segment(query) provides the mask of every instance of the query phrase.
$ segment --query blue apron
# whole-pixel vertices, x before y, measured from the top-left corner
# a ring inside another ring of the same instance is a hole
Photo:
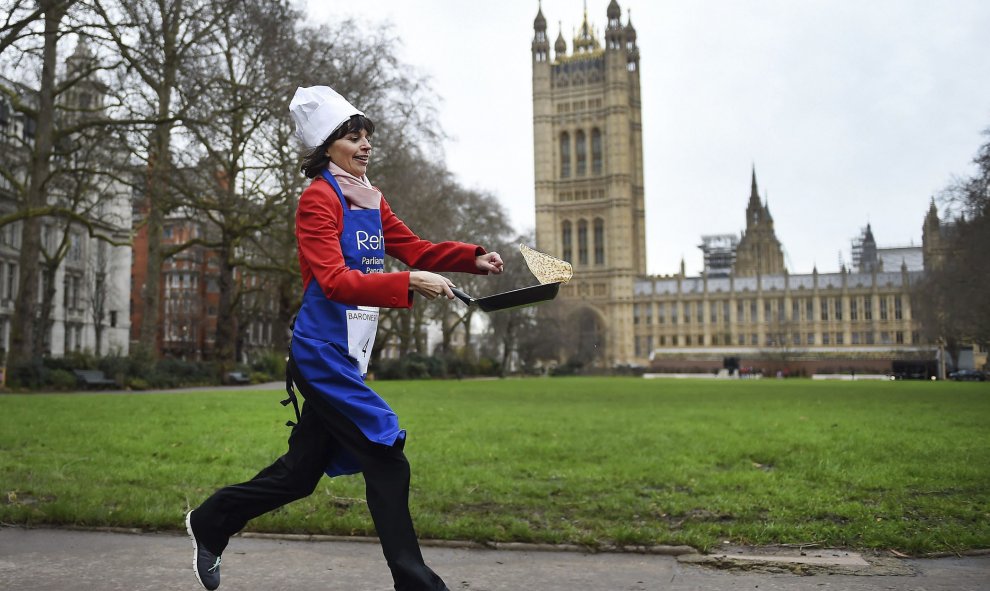
[[[376,335],[379,311],[377,307],[345,305],[328,299],[314,278],[309,283],[304,293],[301,307],[295,321],[291,344],[291,354],[301,377],[336,409],[354,423],[371,442],[391,446],[405,437],[405,431],[399,428],[398,417],[381,397],[366,385],[364,380]],[[383,273],[385,250],[380,209],[350,209],[335,178],[326,169],[322,176],[333,188],[341,204],[343,211],[340,245],[346,267],[366,273]],[[337,450],[326,470],[329,476],[358,473],[362,470],[357,460],[344,450]]]

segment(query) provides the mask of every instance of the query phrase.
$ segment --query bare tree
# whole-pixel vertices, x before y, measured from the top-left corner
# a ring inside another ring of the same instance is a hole
[[[44,16],[46,10],[52,7],[52,3],[37,2],[33,0],[4,0],[0,5],[0,13],[7,14],[0,29],[0,55],[24,38],[32,35],[32,29]],[[73,2],[63,2],[68,5]]]
[[[286,21],[292,23],[295,16],[282,4],[256,0],[243,0],[232,14],[217,24],[211,36],[214,54],[203,60],[195,75],[187,78],[184,96],[197,97],[185,110],[185,123],[178,134],[186,148],[178,159],[183,171],[176,185],[182,208],[192,213],[209,226],[210,232],[195,241],[215,250],[219,263],[219,301],[214,355],[220,366],[221,375],[232,369],[237,353],[237,308],[241,294],[237,272],[244,261],[243,243],[281,217],[287,196],[278,179],[280,160],[271,158],[272,145],[267,127],[275,120],[286,117],[283,78],[272,75],[277,58],[286,52],[277,51]]]
[[[990,258],[986,257],[990,249],[990,128],[983,135],[989,139],[979,149],[973,160],[976,170],[972,176],[956,181],[943,192],[942,199],[948,210],[939,238],[944,244],[944,256],[938,257],[939,263],[935,268],[927,269],[925,278],[917,286],[913,296],[918,305],[914,307],[925,333],[931,341],[942,342],[956,363],[959,351],[964,344],[974,343],[986,347],[990,346],[990,311],[986,304],[990,291]]]
[[[788,311],[783,306],[783,299],[771,300],[771,308],[768,316],[765,320],[765,346],[761,352],[764,357],[778,361],[780,365],[785,367],[800,353],[799,340],[795,342],[795,336],[800,328],[800,324],[792,317],[788,315]]]
[[[581,341],[581,335],[575,322],[575,309],[565,301],[558,300],[551,304],[527,308],[525,322],[518,323],[514,330],[516,356],[520,362],[521,370],[528,373],[541,369],[545,370],[563,360],[571,360],[577,363],[585,363],[590,357],[581,351],[586,347]]]
[[[967,330],[966,320],[955,308],[959,303],[950,289],[952,282],[952,273],[945,266],[927,270],[924,279],[913,286],[912,299],[916,304],[912,310],[921,327],[921,331],[927,341],[940,344],[948,354],[953,365],[957,364],[961,350],[965,342]]]
[[[507,221],[508,217],[503,207],[493,195],[474,190],[470,190],[454,184],[444,197],[452,211],[454,220],[445,230],[442,238],[480,245],[490,250],[495,250],[508,257],[505,261],[509,270],[506,274],[490,277],[466,274],[451,278],[469,293],[480,296],[525,286],[535,282],[524,264],[519,265],[517,242],[511,239],[511,227]],[[464,351],[472,351],[472,319],[476,312],[475,308],[464,308],[447,305],[434,305],[432,318],[440,321],[443,335],[442,347],[445,352],[450,352],[450,343],[456,330],[461,327],[464,332]]]
[[[123,101],[131,120],[144,122],[133,127],[131,151],[145,167],[147,174],[144,179],[146,200],[144,219],[148,248],[145,280],[139,305],[141,316],[140,342],[155,351],[159,333],[160,277],[164,255],[162,241],[165,216],[175,207],[170,183],[173,173],[173,130],[184,115],[176,101],[182,91],[180,79],[195,69],[196,64],[213,50],[211,35],[215,27],[227,18],[236,2],[220,0],[92,0],[108,43],[112,45],[126,64],[118,88],[126,94]],[[194,97],[186,95],[183,106],[188,106]]]
[[[526,331],[534,328],[537,318],[537,308],[519,308],[501,311],[489,315],[490,328],[493,342],[498,343],[499,349],[495,352],[500,360],[500,376],[505,377],[513,368],[513,360],[520,357],[520,339],[525,335]],[[534,238],[530,235],[517,236],[512,242],[504,241],[499,251],[505,265],[505,272],[492,278],[490,288],[501,292],[536,285],[537,281],[529,271],[517,245],[521,243],[532,244]]]
[[[43,25],[42,40],[40,49],[41,71],[36,107],[32,109],[25,105],[19,109],[35,120],[35,134],[28,169],[27,180],[22,186],[20,209],[42,208],[46,203],[44,184],[49,179],[54,139],[58,40],[61,35],[62,22],[71,3],[50,1],[38,2]],[[30,358],[36,351],[36,319],[38,308],[38,258],[40,250],[41,219],[33,216],[23,219],[18,283],[19,287],[11,329],[11,349],[7,364],[14,366]]]
[[[106,327],[107,315],[107,305],[116,287],[110,281],[110,266],[106,243],[101,242],[97,244],[96,253],[91,258],[91,263],[88,276],[85,281],[86,290],[85,295],[93,324],[95,340],[94,353],[99,357],[103,352],[103,335]]]
[[[464,188],[455,181],[444,165],[424,159],[420,160],[408,159],[405,171],[392,161],[390,182],[402,186],[389,199],[392,209],[421,237],[435,242],[454,240],[485,245],[496,249],[508,232],[504,211],[492,196]],[[431,302],[421,302],[410,310],[396,309],[383,311],[382,329],[378,336],[378,348],[386,341],[397,341],[400,355],[416,352],[425,355],[429,354],[426,345],[426,326],[431,322],[439,322],[442,330],[441,352],[451,353],[451,340],[458,329],[465,329],[465,349],[470,347],[471,333],[468,329],[476,310],[438,299]],[[460,274],[450,277],[456,284],[469,292],[479,293],[492,287],[476,275]],[[387,267],[392,271],[405,268],[400,262],[390,260]],[[408,151],[405,158],[421,153],[417,151]]]

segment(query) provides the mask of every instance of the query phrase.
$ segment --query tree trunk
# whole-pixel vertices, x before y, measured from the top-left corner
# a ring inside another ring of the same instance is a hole
[[[98,258],[97,267],[95,276],[91,301],[95,340],[95,356],[102,357],[103,353],[102,346],[103,338],[105,313],[107,290],[107,274],[105,270],[105,260]]]
[[[94,325],[95,335],[95,353],[96,357],[103,357],[102,348],[102,340],[103,328],[102,323]]]
[[[464,344],[465,354],[473,358],[474,356],[471,348],[472,336],[471,327],[473,316],[475,312],[475,308],[470,308],[465,314],[463,322],[465,335]]]
[[[298,287],[296,278],[286,275],[279,281],[278,294],[278,301],[277,324],[273,329],[274,333],[272,341],[276,351],[288,351],[290,342],[293,319],[299,308],[295,295],[295,291]]]
[[[503,352],[500,370],[499,373],[500,377],[506,377],[508,373],[511,354],[514,347],[516,322],[511,317],[507,322],[506,328],[502,340]]]
[[[424,325],[424,311],[426,306],[415,306],[411,311],[412,319],[413,340],[416,352],[425,356],[431,354],[427,349],[426,335],[423,329]]]
[[[412,310],[403,310],[399,315],[400,320],[399,343],[399,353],[400,357],[405,357],[409,354],[413,344],[412,333]]]
[[[66,7],[63,2],[48,0],[40,2],[45,14],[45,26],[43,56],[35,140],[31,156],[30,179],[22,207],[29,209],[42,206],[47,202],[44,187],[50,173],[54,129],[55,85],[57,62],[57,43],[60,23],[65,14]],[[38,348],[38,285],[39,259],[41,251],[41,219],[33,216],[23,220],[21,248],[19,256],[18,292],[11,327],[10,352],[7,364],[14,366],[27,361]]]
[[[219,286],[219,296],[217,322],[215,341],[215,359],[218,363],[221,379],[234,368],[235,363],[237,330],[234,306],[234,270],[231,262],[233,246],[229,244],[226,235],[218,252],[219,264],[218,282]]]
[[[158,100],[157,111],[158,120],[152,134],[149,158],[148,214],[147,223],[148,248],[146,270],[146,282],[142,295],[144,302],[144,311],[140,333],[141,344],[149,348],[154,358],[160,357],[159,336],[161,332],[159,309],[161,297],[161,270],[163,262],[163,247],[162,243],[164,220],[170,204],[169,183],[171,167],[172,94],[177,85],[179,61],[177,51],[178,29],[181,23],[169,21],[167,10],[162,10],[163,53],[162,76],[156,90]],[[180,6],[177,14],[181,14]]]
[[[159,338],[160,332],[159,310],[161,294],[161,272],[163,260],[163,247],[162,243],[165,212],[168,192],[168,176],[171,162],[170,141],[171,123],[158,123],[152,135],[152,139],[147,200],[148,208],[146,223],[147,243],[147,252],[145,284],[142,290],[143,312],[141,322],[140,343],[148,348],[156,359],[160,354]],[[159,92],[159,117],[167,118],[170,108],[170,91]]]
[[[36,358],[49,354],[54,347],[54,343],[49,343],[49,350],[45,352],[44,340],[45,334],[50,335],[52,326],[56,291],[56,285],[55,281],[57,273],[58,263],[54,262],[42,267],[44,289],[41,294],[42,298],[38,323],[39,330],[35,338],[35,349],[33,353]],[[63,351],[63,355],[69,352]]]

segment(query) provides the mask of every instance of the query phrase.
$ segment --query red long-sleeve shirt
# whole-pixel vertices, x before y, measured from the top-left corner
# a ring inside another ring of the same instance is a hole
[[[296,234],[304,291],[314,278],[327,298],[344,304],[399,308],[412,307],[413,293],[409,286],[409,272],[366,274],[346,266],[339,242],[343,218],[343,207],[333,188],[325,180],[317,178],[309,185],[300,198],[296,214]],[[386,253],[414,269],[485,274],[475,266],[475,258],[486,252],[482,247],[454,241],[434,243],[418,238],[393,212],[383,197],[380,209]]]

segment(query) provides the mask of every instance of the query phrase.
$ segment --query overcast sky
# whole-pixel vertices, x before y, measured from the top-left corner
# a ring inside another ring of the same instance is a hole
[[[702,271],[700,236],[742,231],[754,163],[761,192],[768,200],[790,272],[837,271],[840,254],[849,263],[850,240],[869,222],[880,246],[921,245],[921,225],[930,200],[956,176],[971,172],[970,162],[990,125],[990,1],[977,0],[703,0],[692,2],[620,0],[625,23],[630,7],[640,49],[648,258],[649,273],[675,273],[683,256],[691,276]],[[531,52],[537,0],[369,0],[355,4],[307,0],[313,20],[329,24],[346,14],[374,26],[390,22],[403,43],[400,58],[428,77],[440,98],[440,117],[451,140],[444,146],[449,169],[467,186],[491,192],[502,201],[519,231],[534,227]],[[557,38],[559,21],[569,45],[583,17],[583,0],[543,0],[551,42]],[[589,21],[603,38],[608,0],[588,0]]]

